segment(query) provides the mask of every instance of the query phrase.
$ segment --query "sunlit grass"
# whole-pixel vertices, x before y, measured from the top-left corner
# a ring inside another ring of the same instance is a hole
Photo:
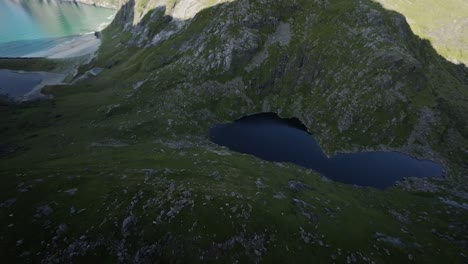
[[[448,0],[444,1],[430,0],[373,0],[383,5],[387,9],[393,10],[403,14],[406,18],[413,32],[422,38],[428,39],[439,54],[453,62],[468,64],[468,1],[462,0]]]

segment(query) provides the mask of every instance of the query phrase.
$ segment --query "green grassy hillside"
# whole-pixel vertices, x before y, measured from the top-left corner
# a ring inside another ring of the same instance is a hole
[[[446,1],[428,0],[421,1],[413,0],[376,0],[385,7],[401,13],[406,17],[413,31],[418,35],[423,38],[429,39],[439,53],[450,60],[468,65],[468,2],[461,0],[450,0]]]
[[[54,100],[18,106],[0,106],[0,257],[15,262],[162,262],[311,262],[383,262],[462,263],[467,261],[468,187],[466,183],[468,152],[467,69],[448,62],[435,51],[429,42],[416,37],[400,14],[385,9],[373,1],[275,1],[240,0],[208,7],[187,20],[169,16],[167,9],[156,8],[145,15],[139,24],[133,25],[137,3],[131,2],[121,10],[113,24],[103,32],[104,42],[96,59],[78,70],[83,73],[94,67],[104,67],[104,72],[70,85],[48,87],[45,92],[54,95]],[[271,110],[285,117],[297,116],[316,137],[326,152],[369,150],[395,150],[440,162],[447,170],[447,178],[442,180],[408,180],[386,191],[331,182],[313,171],[290,164],[266,162],[252,156],[232,152],[209,141],[208,130],[213,124],[235,120],[243,115]]]

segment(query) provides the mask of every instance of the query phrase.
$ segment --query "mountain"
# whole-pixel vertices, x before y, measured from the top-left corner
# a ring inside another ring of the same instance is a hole
[[[330,0],[136,1],[130,0],[123,5],[112,24],[103,33],[103,44],[96,58],[79,69],[75,84],[49,87],[44,91],[54,96],[54,100],[18,106],[1,106],[1,134],[0,257],[17,261],[74,262],[94,261],[151,263],[156,260],[163,262],[307,262],[312,259],[318,262],[467,262],[468,144],[468,69],[450,62],[435,51],[430,42],[415,35],[402,15],[370,0]],[[284,117],[298,117],[317,139],[327,154],[367,150],[398,151],[443,164],[447,172],[446,179],[409,179],[386,191],[331,182],[314,171],[290,164],[268,162],[219,147],[209,140],[208,131],[211,126],[257,112],[275,112]],[[95,68],[105,69],[96,76],[84,73]]]
[[[430,40],[437,52],[455,63],[461,63],[468,64],[468,56],[467,52],[468,48],[468,1],[452,0],[442,2],[433,0],[417,1],[408,1],[398,0],[394,1],[384,0],[377,1],[385,6],[384,7],[400,12],[407,17],[412,29],[417,35]]]

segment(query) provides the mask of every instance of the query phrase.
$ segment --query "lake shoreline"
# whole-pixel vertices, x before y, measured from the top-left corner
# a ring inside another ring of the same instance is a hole
[[[232,151],[240,153],[253,155],[267,161],[293,163],[302,167],[309,168],[332,180],[344,183],[383,189],[387,188],[406,178],[445,178],[445,169],[439,164],[430,160],[421,160],[397,151],[360,151],[352,153],[342,153],[329,157],[314,137],[297,118],[283,118],[271,112],[266,112],[258,114],[245,116],[230,123],[217,124],[210,128],[210,140],[218,145],[227,147]]]
[[[425,149],[425,151],[420,151],[416,146],[409,144],[403,145],[399,147],[393,147],[381,144],[373,147],[366,147],[354,146],[354,148],[349,149],[345,148],[333,149],[329,149],[322,141],[319,133],[312,133],[312,129],[304,123],[300,117],[298,117],[269,109],[266,111],[255,111],[241,116],[230,121],[226,121],[226,123],[234,122],[243,118],[265,113],[266,112],[274,114],[283,119],[296,119],[305,127],[305,131],[315,138],[322,148],[323,151],[327,158],[331,158],[341,154],[349,154],[359,152],[392,152],[404,154],[421,161],[426,160],[438,163],[442,166],[444,171],[442,179],[446,179],[450,172],[450,164],[441,155],[430,149]]]
[[[34,74],[40,76],[40,82],[33,86],[29,91],[24,94],[20,96],[12,96],[8,93],[4,94],[0,94],[0,96],[6,102],[10,104],[19,104],[27,102],[35,101],[48,98],[50,97],[41,93],[42,89],[46,86],[62,84],[65,78],[66,78],[66,74],[60,73],[56,73],[40,71],[28,71],[16,70],[0,69],[0,74],[6,72],[18,74],[22,75],[23,74]]]

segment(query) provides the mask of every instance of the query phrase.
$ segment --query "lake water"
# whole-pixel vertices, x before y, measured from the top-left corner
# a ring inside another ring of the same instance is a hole
[[[65,77],[65,74],[45,72],[35,72],[13,71],[0,69],[0,104],[17,102],[16,103],[47,98],[47,96],[42,95],[41,92],[42,88],[47,85],[56,85],[62,83]]]
[[[0,0],[0,57],[15,57],[24,56],[53,47],[61,43],[68,41],[74,36],[93,32],[101,29],[111,22],[116,11],[72,2],[53,0]]]
[[[378,188],[384,188],[394,185],[396,181],[400,180],[406,177],[443,177],[444,169],[436,163],[426,160],[419,160],[407,155],[396,152],[366,152],[341,154],[328,158],[312,135],[308,133],[304,125],[298,119],[283,119],[271,112],[244,117],[232,123],[216,125],[210,129],[210,137],[213,142],[219,145],[225,146],[234,151],[254,155],[265,160],[279,162],[291,162],[314,170],[335,181],[363,186],[370,186]]]
[[[40,74],[34,73],[21,73],[5,70],[0,70],[0,95],[5,96],[12,98],[17,98],[22,96],[26,94],[32,90],[35,86],[41,83],[42,79]]]

